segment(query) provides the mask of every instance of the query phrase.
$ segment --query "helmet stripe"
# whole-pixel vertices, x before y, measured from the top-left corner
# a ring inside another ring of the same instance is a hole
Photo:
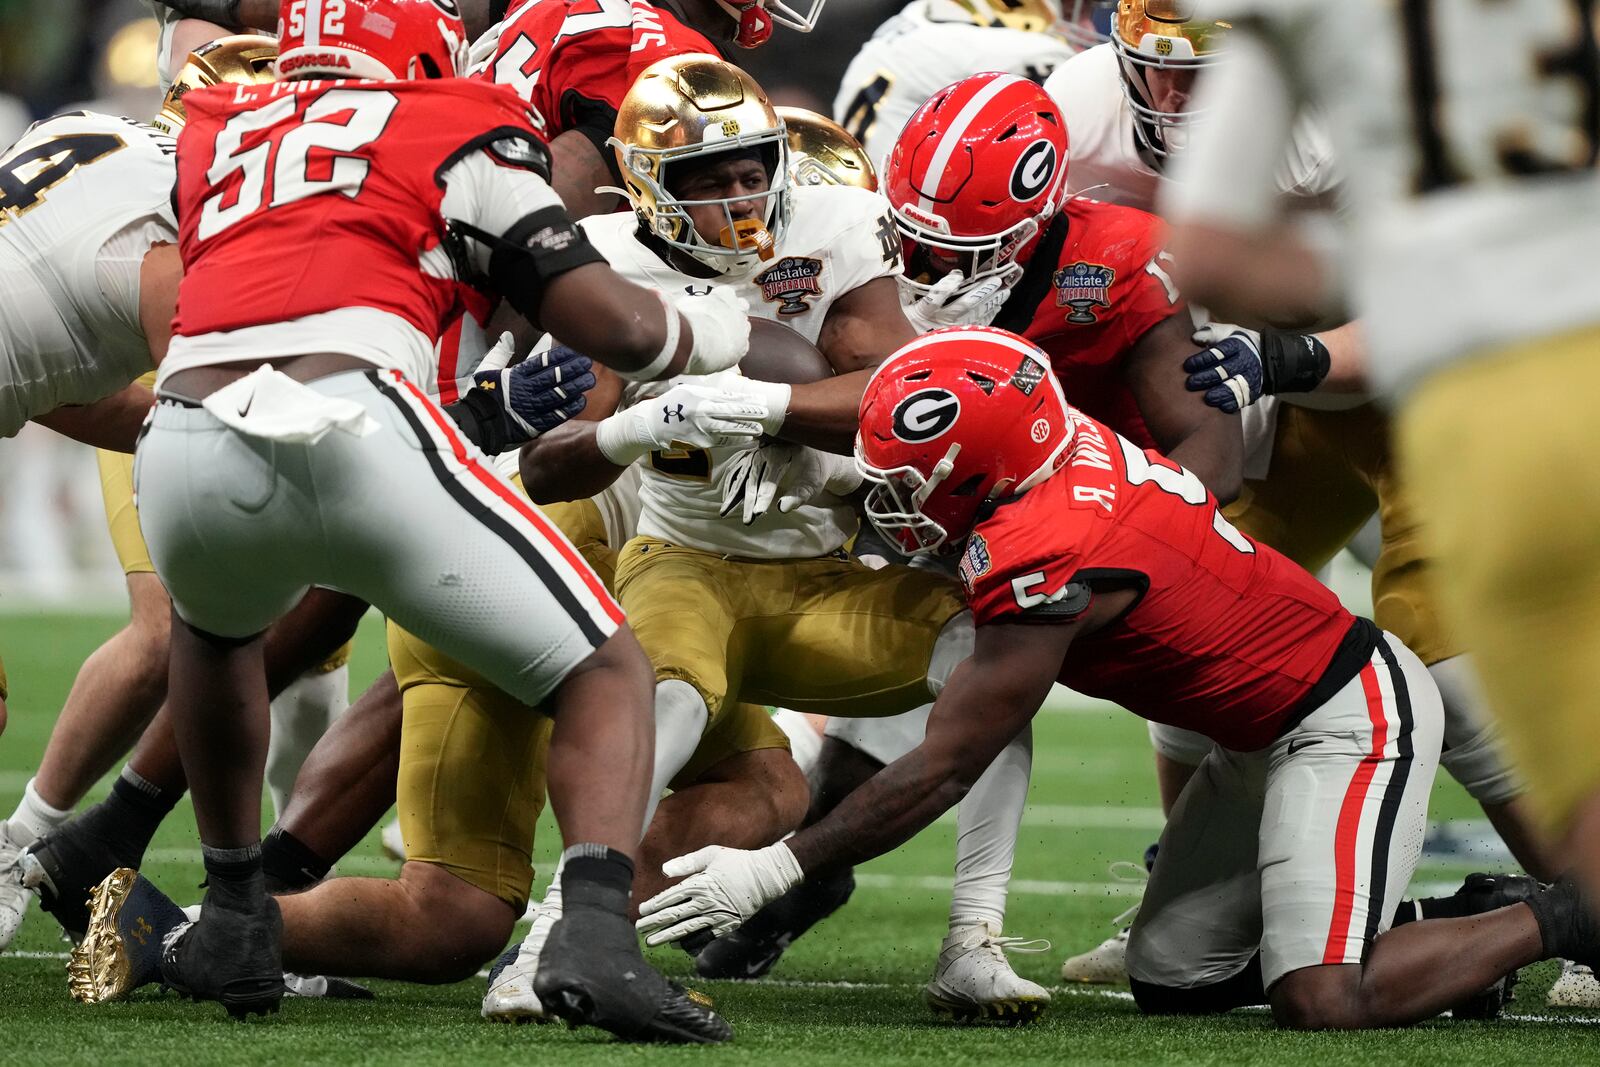
[[[951,125],[943,134],[935,150],[924,179],[918,183],[920,209],[930,212],[934,210],[934,204],[929,194],[937,194],[946,169],[967,129],[989,102],[1010,86],[1027,80],[1014,75],[1005,75],[993,79],[975,94],[960,111]]]

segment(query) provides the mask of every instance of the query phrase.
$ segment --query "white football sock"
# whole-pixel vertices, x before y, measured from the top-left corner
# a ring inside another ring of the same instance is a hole
[[[779,708],[773,713],[773,721],[789,739],[791,755],[803,774],[808,776],[820,757],[823,736],[812,724],[811,720],[806,715],[789,709]]]
[[[1027,798],[1032,760],[1032,737],[1029,725],[999,754],[958,807],[956,874],[950,914],[952,928],[960,923],[987,922],[997,930],[1002,929],[1020,822]]]
[[[674,678],[657,682],[655,694],[656,733],[654,769],[643,829],[648,829],[661,796],[672,780],[687,764],[698,747],[709,720],[709,710],[699,691],[686,682]]]
[[[331,671],[306,673],[289,685],[271,704],[271,731],[265,769],[265,776],[277,818],[282,819],[296,778],[307,757],[329,727],[349,707],[348,666],[341,666]]]
[[[54,808],[42,799],[35,788],[35,780],[31,777],[25,787],[24,794],[15,811],[9,820],[9,834],[15,843],[26,846],[58,827],[71,817],[73,811]]]

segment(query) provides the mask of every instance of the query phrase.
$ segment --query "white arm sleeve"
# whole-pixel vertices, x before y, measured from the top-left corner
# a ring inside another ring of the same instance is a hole
[[[1240,32],[1230,41],[1228,61],[1220,64],[1202,81],[1196,106],[1208,111],[1208,121],[1194,129],[1193,143],[1174,160],[1174,181],[1166,184],[1160,215],[1174,222],[1203,222],[1251,230],[1262,229],[1280,214],[1280,175],[1291,144],[1298,101],[1291,83],[1268,44],[1255,34]]]
[[[530,215],[552,208],[565,209],[562,201],[547,182],[530,168],[497,162],[493,156],[498,146],[506,146],[508,142],[498,142],[468,154],[444,172],[445,191],[440,210],[445,220],[458,220],[494,236],[505,235]],[[468,239],[467,247],[478,270],[487,272],[491,250],[480,241]],[[511,149],[524,151],[517,142],[510,142]]]

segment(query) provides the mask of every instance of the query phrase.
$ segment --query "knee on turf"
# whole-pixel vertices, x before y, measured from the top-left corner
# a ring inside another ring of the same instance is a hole
[[[1262,1004],[1266,999],[1262,981],[1260,957],[1257,953],[1238,974],[1215,983],[1186,987],[1167,986],[1130,977],[1130,987],[1137,1005],[1144,1015],[1207,1015],[1224,1013],[1238,1007]]]
[[[452,983],[472,977],[502,951],[510,937],[518,913],[507,902],[435,864],[415,861],[405,863],[399,880],[407,891],[415,921],[407,924],[405,935],[415,946],[415,959],[422,962],[409,980],[430,983]]]
[[[1373,1025],[1370,1013],[1361,1000],[1360,965],[1338,965],[1305,967],[1287,974],[1273,985],[1269,999],[1274,1020],[1280,1028],[1294,1030],[1340,1030],[1361,1029]]]

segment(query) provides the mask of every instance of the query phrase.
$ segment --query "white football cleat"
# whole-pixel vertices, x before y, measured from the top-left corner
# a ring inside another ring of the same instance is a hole
[[[1577,1008],[1600,1011],[1600,982],[1590,967],[1568,960],[1562,960],[1562,973],[1547,994],[1547,1006],[1554,1007]]]
[[[20,841],[13,836],[9,821],[0,821],[0,951],[5,950],[13,940],[23,920],[32,893],[24,886],[21,858],[31,841]]]
[[[1090,951],[1069,958],[1062,964],[1061,975],[1063,982],[1109,985],[1114,984],[1125,984],[1128,980],[1126,961],[1129,928],[1125,928]]]
[[[484,1019],[505,1023],[545,1022],[550,1020],[533,988],[540,955],[551,930],[563,912],[559,889],[553,889],[535,911],[532,925],[522,941],[508,949],[497,960],[490,971],[487,991],[482,1001],[481,1014]]]
[[[933,979],[924,989],[925,999],[934,1013],[957,1021],[1025,1025],[1041,1017],[1052,999],[1045,988],[1016,974],[1004,952],[1035,953],[1049,951],[1050,942],[1002,936],[998,928],[984,923],[965,923],[953,927],[942,945]]]
[[[380,834],[380,841],[383,852],[390,857],[401,863],[406,862],[406,850],[398,818],[384,825]]]

